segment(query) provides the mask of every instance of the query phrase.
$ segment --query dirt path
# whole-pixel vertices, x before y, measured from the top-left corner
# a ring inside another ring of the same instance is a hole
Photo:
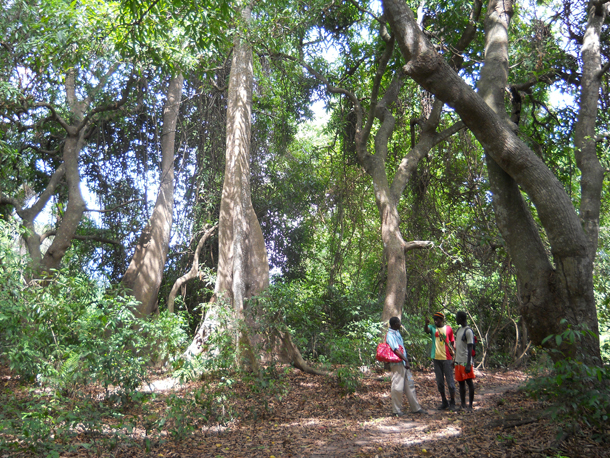
[[[435,406],[441,401],[437,392],[433,374],[427,373],[416,374],[417,383],[416,390],[423,407],[429,411],[426,416],[407,414],[403,417],[398,418],[388,415],[362,422],[360,434],[354,434],[354,439],[341,441],[320,447],[311,453],[311,458],[350,456],[382,456],[403,450],[406,454],[410,448],[419,456],[434,456],[425,445],[446,441],[450,442],[462,434],[462,426],[464,422],[472,423],[481,418],[483,411],[492,409],[506,393],[516,393],[525,381],[525,376],[519,373],[504,377],[477,371],[475,405],[472,413],[435,410]],[[389,412],[389,395],[382,395],[385,409]]]

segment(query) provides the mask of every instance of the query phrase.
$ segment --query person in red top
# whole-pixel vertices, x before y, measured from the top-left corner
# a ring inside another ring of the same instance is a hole
[[[425,319],[424,331],[430,335],[432,340],[431,357],[433,360],[437,386],[442,398],[442,403],[437,410],[455,409],[455,388],[453,362],[453,356],[454,352],[453,347],[455,340],[452,328],[448,325],[444,325],[444,313],[438,312],[433,315],[434,325],[431,325],[427,316]],[[445,378],[449,389],[450,400],[448,403],[445,392]]]

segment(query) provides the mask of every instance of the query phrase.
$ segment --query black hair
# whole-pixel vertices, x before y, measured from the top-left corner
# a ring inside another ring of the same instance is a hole
[[[390,327],[394,328],[393,327],[397,324],[400,323],[400,319],[397,317],[391,317],[389,321]]]
[[[466,320],[467,319],[467,315],[466,312],[462,311],[458,311],[456,314],[456,321],[459,323]]]

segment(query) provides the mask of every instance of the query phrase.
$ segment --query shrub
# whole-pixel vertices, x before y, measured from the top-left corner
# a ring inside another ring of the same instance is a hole
[[[119,292],[108,294],[85,276],[70,276],[61,271],[45,282],[25,281],[28,276],[26,263],[12,250],[14,231],[5,223],[0,221],[0,327],[3,331],[0,335],[0,353],[8,360],[9,368],[25,380],[47,384],[68,394],[91,382],[101,384],[107,392],[122,399],[141,385],[146,373],[146,366],[155,358],[167,358],[187,342],[182,318],[165,314],[148,320],[137,320],[131,311],[136,304],[133,298]]]
[[[549,410],[553,419],[558,422],[564,427],[573,428],[581,421],[603,433],[607,427],[610,414],[610,371],[608,366],[590,366],[575,358],[566,358],[556,362],[546,371],[537,373],[526,387],[530,395],[544,401],[548,401],[552,403]],[[569,327],[562,334],[548,336],[547,339],[555,339],[558,347],[567,342],[570,345],[577,345],[589,331],[585,329]]]

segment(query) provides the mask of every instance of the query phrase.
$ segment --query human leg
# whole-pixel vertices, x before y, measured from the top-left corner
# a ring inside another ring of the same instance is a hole
[[[474,398],[475,391],[473,379],[472,380],[471,378],[466,380],[467,385],[468,383],[469,393],[469,409],[472,410]]]
[[[406,370],[406,379],[404,383],[404,392],[406,395],[410,406],[411,412],[415,413],[421,410],[421,407],[418,401],[416,396],[414,380],[412,374],[410,370]]]
[[[461,406],[464,410],[466,407],[466,402],[465,398],[466,390],[466,382],[464,381],[459,381],[459,388],[460,396]]]
[[[465,394],[465,387],[467,383],[469,391],[469,405],[467,410],[472,410],[472,408],[474,397],[474,392],[475,392],[473,380],[475,378],[474,369],[467,373],[465,371],[465,367],[458,363],[455,367],[455,379],[459,382],[460,388],[460,395],[462,407],[466,409]]]
[[[390,367],[392,373],[391,390],[391,398],[393,413],[398,414],[402,413],[402,397],[405,385],[405,367],[401,364],[391,364]]]
[[[453,361],[449,360],[444,362],[444,373],[447,383],[449,391],[450,399],[449,407],[454,410],[455,406],[455,385],[454,376]]]
[[[449,404],[448,404],[445,392],[444,371],[444,361],[438,360],[433,360],[434,364],[434,368],[436,381],[438,390],[441,395],[442,400],[442,404],[439,406],[438,410],[443,410],[447,408]]]

